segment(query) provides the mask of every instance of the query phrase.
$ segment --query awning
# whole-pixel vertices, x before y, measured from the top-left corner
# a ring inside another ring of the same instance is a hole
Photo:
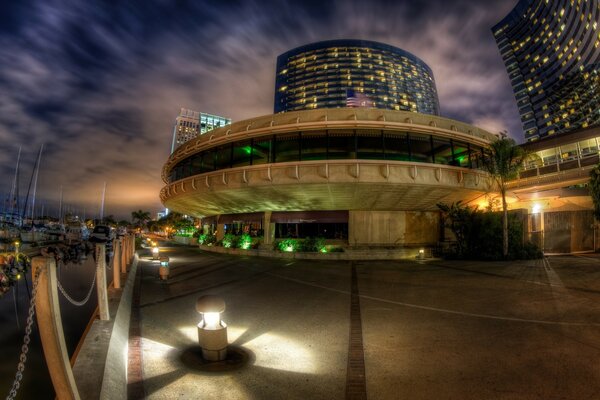
[[[217,224],[217,218],[218,216],[214,215],[216,216],[211,216],[202,218],[201,220],[201,224],[202,226],[207,225],[213,225]]]
[[[263,212],[257,212],[253,213],[229,214],[224,214],[219,216],[218,223],[221,224],[230,224],[238,222],[245,223],[262,222],[264,214]]]
[[[349,216],[349,212],[344,210],[345,211],[304,211],[292,212],[294,211],[286,212],[272,212],[270,222],[273,223],[348,223]]]

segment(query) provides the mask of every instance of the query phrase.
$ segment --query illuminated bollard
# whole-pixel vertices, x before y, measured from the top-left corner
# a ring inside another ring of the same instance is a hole
[[[160,260],[159,275],[161,280],[167,280],[169,275],[169,257],[165,256],[161,257],[160,256]]]
[[[417,259],[421,259],[421,260],[425,258],[425,253],[424,249],[420,249],[417,256]]]
[[[152,249],[153,260],[159,260],[159,256],[160,252],[158,247],[156,246],[155,245]]]
[[[20,243],[21,242],[17,241],[14,243],[15,251],[15,256],[16,258],[19,253],[20,251]]]
[[[198,325],[198,333],[199,343],[202,349],[202,354],[204,359],[210,361],[221,361],[225,359],[227,355],[227,326],[221,319],[221,314],[225,309],[225,303],[223,299],[217,296],[211,295],[199,297],[196,304],[196,310],[202,315],[202,319]]]

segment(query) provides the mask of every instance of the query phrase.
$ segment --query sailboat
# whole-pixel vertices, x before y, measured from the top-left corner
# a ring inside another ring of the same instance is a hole
[[[30,181],[21,220],[26,221],[27,207],[30,192],[32,189],[30,221],[30,225],[28,226],[21,225],[20,238],[23,243],[31,243],[35,242],[37,243],[48,240],[48,236],[41,227],[36,227],[34,223],[35,217],[35,205],[38,179],[42,153],[43,151],[43,144],[42,144],[38,153],[38,156],[36,160]]]
[[[19,195],[18,191],[19,187],[18,183],[19,173],[19,167],[21,155],[21,147],[19,147],[13,182],[10,194],[7,200],[6,208],[3,213],[0,214],[0,249],[6,250],[16,241],[20,240],[19,229],[22,222],[18,210],[18,203]]]

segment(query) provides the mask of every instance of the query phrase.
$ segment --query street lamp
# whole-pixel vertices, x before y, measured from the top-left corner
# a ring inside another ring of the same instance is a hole
[[[167,280],[167,279],[169,275],[169,257],[165,256],[161,257],[160,256],[160,260],[159,275],[161,280]]]
[[[223,299],[217,296],[211,295],[199,297],[196,303],[196,310],[201,314],[202,319],[198,325],[198,335],[199,343],[202,349],[202,354],[204,359],[210,361],[221,361],[225,359],[227,355],[227,326],[221,319],[221,313],[225,311],[225,303]]]

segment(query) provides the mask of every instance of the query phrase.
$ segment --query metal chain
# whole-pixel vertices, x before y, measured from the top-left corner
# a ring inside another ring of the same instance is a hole
[[[20,388],[20,383],[22,379],[27,359],[27,354],[29,350],[30,336],[32,329],[33,319],[35,312],[35,303],[40,275],[41,277],[40,269],[37,269],[33,282],[32,294],[29,307],[27,322],[25,330],[25,334],[23,340],[23,344],[21,348],[21,352],[17,369],[11,390],[5,400],[12,400],[16,397],[18,389]]]
[[[76,306],[81,306],[85,305],[88,301],[90,297],[94,287],[96,279],[96,274],[94,271],[94,276],[89,290],[87,294],[83,300],[79,301],[74,300],[71,296],[69,296],[61,284],[59,280],[57,280],[57,285],[59,290],[67,300],[71,303]]]

